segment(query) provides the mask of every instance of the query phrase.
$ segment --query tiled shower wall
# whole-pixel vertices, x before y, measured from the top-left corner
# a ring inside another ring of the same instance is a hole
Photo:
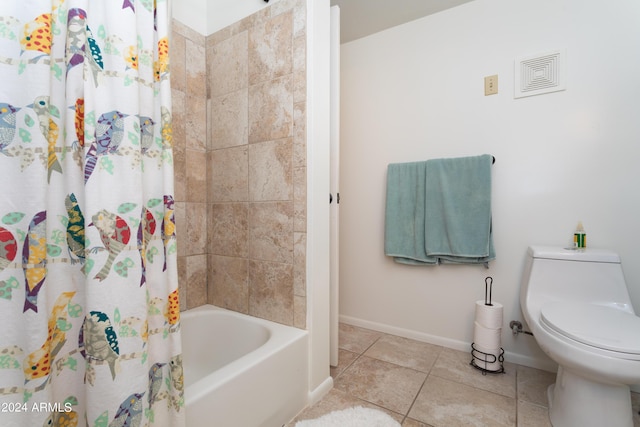
[[[172,111],[173,115],[175,187],[179,286],[182,310],[199,306],[207,303],[207,210],[206,153],[207,149],[206,74],[205,37],[174,19],[172,23],[171,55]]]
[[[272,5],[206,38],[175,21],[172,57],[177,216],[179,239],[179,270],[183,309],[208,303],[301,328],[306,328],[306,14],[305,0],[281,0]]]

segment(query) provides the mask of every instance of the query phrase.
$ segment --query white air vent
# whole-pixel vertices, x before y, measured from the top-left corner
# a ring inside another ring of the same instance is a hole
[[[517,98],[564,90],[566,89],[566,50],[558,50],[552,52],[517,58],[515,62],[515,72],[514,97]]]

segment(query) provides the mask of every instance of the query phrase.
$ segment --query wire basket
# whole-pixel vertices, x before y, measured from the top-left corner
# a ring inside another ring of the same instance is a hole
[[[479,350],[475,347],[475,343],[472,343],[471,346],[472,350],[471,351],[472,358],[470,364],[477,369],[481,371],[485,375],[488,373],[494,374],[501,373],[505,373],[503,364],[504,360],[504,350],[501,346],[500,350],[500,354],[497,356],[493,354],[483,352]],[[499,369],[489,369],[489,365],[494,365],[497,361],[499,364]]]

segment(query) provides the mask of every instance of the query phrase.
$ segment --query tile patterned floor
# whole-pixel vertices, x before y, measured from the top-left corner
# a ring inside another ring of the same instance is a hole
[[[294,427],[297,421],[316,418],[329,412],[355,406],[363,406],[384,410],[405,427],[451,427],[466,426],[489,427],[549,427],[546,393],[547,386],[554,382],[555,375],[549,372],[505,362],[505,373],[484,375],[470,365],[470,354],[434,345],[340,323],[339,348],[339,366],[331,369],[331,374],[334,379],[334,388],[319,402],[303,411],[286,427]],[[640,427],[640,394],[633,393],[634,415],[634,427]]]

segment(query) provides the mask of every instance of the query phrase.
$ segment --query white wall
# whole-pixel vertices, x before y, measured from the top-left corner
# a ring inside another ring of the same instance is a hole
[[[344,321],[465,348],[472,341],[474,302],[484,297],[484,277],[493,276],[494,300],[505,304],[505,328],[511,319],[522,319],[518,297],[525,252],[529,244],[567,245],[579,219],[585,224],[589,246],[612,248],[620,253],[635,308],[640,313],[640,246],[638,242],[640,202],[640,1],[624,0],[606,3],[594,0],[476,0],[461,6],[342,45],[341,159],[340,312]],[[488,270],[478,266],[411,267],[397,264],[383,254],[384,211],[386,168],[389,163],[481,154],[490,153],[498,159],[493,167],[493,224],[497,259]],[[568,49],[568,82],[567,91],[519,99],[513,98],[514,58],[560,48]],[[551,366],[530,336],[520,335],[515,339],[507,328],[502,337],[508,360],[543,367]],[[499,94],[484,97],[483,76],[499,74]]]
[[[172,17],[177,20],[195,30],[201,34],[206,35],[212,34],[208,30],[207,13],[207,9],[212,9],[211,7],[207,8],[207,3],[203,0],[170,0],[171,2]],[[229,20],[229,24],[233,22]]]
[[[307,229],[307,328],[310,334],[310,362],[309,366],[310,404],[315,403],[332,388],[333,382],[329,372],[330,320],[330,275],[329,206],[327,202],[327,195],[330,191],[329,180],[330,156],[329,148],[330,140],[330,28],[331,24],[329,0],[306,0],[308,45],[307,54]]]
[[[271,0],[269,4],[262,0],[180,0],[172,0],[172,13],[174,18],[195,30],[204,35],[209,35],[269,5],[279,0]]]

